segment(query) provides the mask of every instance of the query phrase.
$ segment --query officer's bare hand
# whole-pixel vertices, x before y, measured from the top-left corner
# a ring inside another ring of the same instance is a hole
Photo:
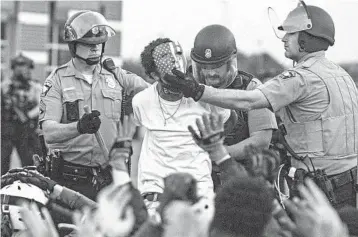
[[[23,203],[22,208],[20,212],[22,219],[24,223],[27,228],[27,232],[29,237],[59,237],[59,235],[57,231],[51,216],[49,212],[45,207],[41,208],[41,213],[36,203]],[[43,218],[41,216],[42,214]]]
[[[99,117],[100,116],[100,112],[96,110],[94,110],[90,113],[85,113],[78,122],[77,125],[77,129],[80,134],[92,134],[96,132],[97,132],[100,127],[101,121]]]
[[[98,200],[98,207],[96,211],[96,218],[102,233],[106,236],[110,236],[123,237],[128,236],[133,229],[135,222],[135,218],[133,208],[129,204],[132,197],[132,193],[130,191],[130,187],[126,185],[119,187],[115,185],[111,185],[104,188],[98,195],[97,202]]]
[[[199,131],[199,135],[192,126],[187,126],[193,138],[197,145],[207,152],[208,152],[212,161],[216,161],[229,154],[223,144],[224,136],[223,137],[224,131],[224,125],[223,116],[219,114],[215,113],[209,114],[204,114],[201,119],[196,119],[196,124]]]
[[[326,196],[311,179],[305,179],[305,185],[299,186],[300,195],[303,199],[294,198],[293,201],[287,200],[285,202],[286,209],[293,217],[293,221],[296,227],[291,230],[299,236],[308,237],[315,236],[338,237],[344,237],[348,236],[346,226],[342,222],[338,214],[330,204]]]

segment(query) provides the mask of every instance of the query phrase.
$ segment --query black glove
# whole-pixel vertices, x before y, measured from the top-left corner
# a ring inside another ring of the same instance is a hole
[[[52,192],[54,188],[54,187],[57,183],[54,181],[42,175],[36,171],[31,170],[27,170],[27,172],[22,172],[18,173],[17,177],[18,179],[19,180],[24,183],[28,183],[36,186],[45,191],[49,191]]]
[[[96,110],[93,110],[91,113],[87,114],[85,113],[82,117],[78,122],[77,125],[77,129],[79,132],[79,133],[83,134],[87,133],[88,134],[92,134],[98,131],[99,127],[100,127],[101,121],[99,117],[100,116],[100,112]]]
[[[192,78],[186,75],[180,71],[176,69],[173,69],[172,72],[175,75],[166,74],[163,79],[163,82],[175,88],[183,93],[185,97],[190,97],[197,101],[201,98],[205,88],[205,86],[197,82]]]

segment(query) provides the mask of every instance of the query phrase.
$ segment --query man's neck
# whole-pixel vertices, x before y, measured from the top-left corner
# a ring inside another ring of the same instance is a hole
[[[162,87],[161,83],[158,83],[157,86],[157,90],[159,94],[160,97],[165,100],[170,101],[176,101],[180,100],[183,96],[183,94],[182,93],[178,94],[171,93],[167,90],[166,90]]]
[[[83,60],[77,58],[73,58],[73,62],[74,66],[77,70],[83,74],[87,74],[88,75],[93,74],[94,68],[95,70],[96,65],[89,65],[84,62],[83,61]]]

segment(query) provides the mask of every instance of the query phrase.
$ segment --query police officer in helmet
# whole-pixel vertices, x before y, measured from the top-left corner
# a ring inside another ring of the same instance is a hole
[[[209,87],[191,80],[173,80],[167,76],[167,82],[180,88],[185,96],[226,108],[248,110],[263,108],[269,108],[280,115],[287,131],[286,141],[297,155],[301,157],[307,157],[303,161],[291,159],[293,166],[309,171],[324,170],[329,181],[325,184],[332,187],[335,198],[332,202],[337,208],[348,204],[355,206],[356,202],[355,186],[357,178],[358,136],[358,90],[350,75],[338,65],[325,57],[325,51],[334,44],[335,29],[333,20],[327,12],[316,6],[307,6],[301,1],[300,5],[292,11],[279,29],[286,33],[282,39],[286,57],[292,59],[295,65],[264,84],[251,91],[219,89]]]
[[[25,56],[20,53],[20,54],[11,59],[11,67],[13,74],[9,80],[4,80],[1,84],[1,116],[2,120],[1,125],[1,169],[2,175],[8,171],[10,163],[10,157],[14,147],[16,148],[21,160],[22,165],[26,166],[32,164],[32,155],[41,152],[36,130],[37,126],[39,106],[39,98],[41,91],[41,85],[35,81],[32,80],[31,73],[34,67],[34,63],[33,60]]]
[[[43,130],[45,139],[49,145],[49,149],[59,149],[64,160],[56,170],[61,179],[56,181],[93,199],[101,188],[111,182],[111,176],[104,167],[108,160],[98,143],[94,135],[97,131],[101,132],[106,147],[109,151],[117,135],[117,122],[120,118],[122,110],[122,92],[135,93],[147,87],[147,85],[143,79],[134,74],[117,67],[104,67],[101,62],[105,49],[105,45],[109,38],[115,35],[115,32],[103,15],[97,12],[86,10],[82,10],[69,17],[64,26],[64,39],[68,44],[72,59],[67,63],[54,70],[45,81],[41,96],[40,119],[40,125]],[[84,110],[85,105],[92,111],[86,115]]]
[[[249,90],[254,88],[261,83],[249,73],[238,70],[237,51],[236,42],[233,34],[227,27],[220,25],[209,25],[200,30],[195,39],[194,46],[191,51],[192,67],[193,77],[200,83],[217,88],[227,88],[234,89]],[[225,141],[229,154],[238,161],[242,160],[245,156],[244,147],[251,144],[259,148],[268,148],[272,137],[272,133],[273,129],[277,129],[275,118],[273,113],[267,109],[259,109],[250,111],[236,110],[232,110],[231,116],[228,122],[226,122],[226,136]],[[214,165],[214,171],[218,169]],[[214,181],[217,179],[213,176]]]

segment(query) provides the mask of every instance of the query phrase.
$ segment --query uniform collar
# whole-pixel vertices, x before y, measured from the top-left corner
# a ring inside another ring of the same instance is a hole
[[[305,67],[305,68],[309,67],[318,60],[324,57],[325,57],[325,51],[318,51],[316,52],[310,53],[306,55],[298,61],[297,65],[294,67]]]
[[[78,71],[75,67],[73,63],[73,60],[71,60],[66,64],[67,66],[66,71],[64,75],[65,76],[74,76],[77,78],[79,78],[84,79],[84,78],[81,72]],[[94,70],[94,76],[98,76],[102,74],[103,75],[110,75],[111,73],[106,70],[103,67],[101,71],[101,66],[98,64],[97,64]]]

